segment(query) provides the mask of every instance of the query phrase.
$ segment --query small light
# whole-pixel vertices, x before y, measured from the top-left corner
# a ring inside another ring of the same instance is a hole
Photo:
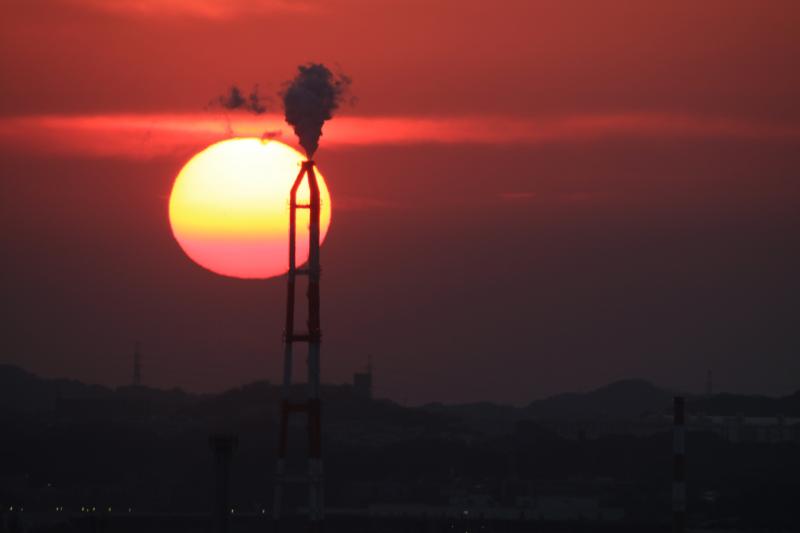
[[[92,512],[96,512],[96,507],[93,506],[92,508]]]
[[[11,507],[10,505],[9,510],[9,511],[13,511],[14,510],[12,505]]]
[[[110,512],[112,511],[112,507],[110,505],[107,509],[107,512],[111,513]]]
[[[235,510],[232,508],[231,507],[230,513],[233,514],[234,514]]]

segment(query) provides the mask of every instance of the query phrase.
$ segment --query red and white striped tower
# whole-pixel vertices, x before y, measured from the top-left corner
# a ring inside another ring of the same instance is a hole
[[[312,160],[304,161],[290,192],[289,262],[286,325],[284,333],[284,365],[283,388],[273,511],[273,518],[277,521],[281,519],[283,491],[287,482],[298,480],[308,484],[308,506],[311,531],[321,531],[324,514],[323,472],[321,450],[320,358],[321,329],[320,324],[320,191]],[[308,442],[307,463],[307,476],[293,478],[286,475],[286,460],[288,444],[289,417],[291,413],[305,413],[307,417]],[[289,400],[292,380],[293,346],[294,342],[305,342],[308,346],[307,368],[308,372],[307,397],[305,402],[293,403]],[[306,269],[298,268],[296,262],[296,209],[309,209],[309,257]],[[307,329],[306,333],[296,333],[294,326],[295,294],[295,283],[297,275],[306,275],[308,279],[307,294],[308,302]],[[297,204],[297,192],[304,178],[307,178],[310,192],[308,204]]]
[[[673,424],[673,493],[672,497],[673,517],[673,533],[685,533],[686,511],[685,448],[685,399],[677,395],[674,399]]]

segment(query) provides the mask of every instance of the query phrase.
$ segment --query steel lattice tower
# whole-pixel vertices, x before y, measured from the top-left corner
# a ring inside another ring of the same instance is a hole
[[[286,324],[284,332],[284,363],[283,386],[273,511],[273,517],[277,522],[281,517],[283,492],[286,484],[296,479],[308,485],[308,505],[311,531],[321,531],[324,513],[323,471],[321,449],[320,367],[320,346],[321,340],[320,317],[320,191],[312,160],[302,162],[301,169],[290,191],[289,264],[287,291]],[[306,414],[308,436],[307,475],[296,478],[287,476],[286,461],[288,442],[289,416],[293,413]],[[292,381],[293,347],[295,342],[305,342],[308,346],[308,377],[306,402],[292,403],[290,397]],[[309,209],[309,254],[307,266],[304,270],[296,267],[297,209]],[[308,301],[307,332],[295,333],[295,284],[297,275],[306,275],[308,279],[307,297]],[[309,204],[297,204],[297,191],[306,177],[309,189]]]

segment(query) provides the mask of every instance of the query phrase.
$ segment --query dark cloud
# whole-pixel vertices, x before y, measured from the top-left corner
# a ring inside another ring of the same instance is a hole
[[[266,112],[267,108],[265,104],[266,99],[259,94],[259,86],[255,85],[250,93],[246,95],[243,92],[238,86],[233,85],[226,93],[218,97],[215,103],[227,110],[241,110],[253,113],[258,115]]]

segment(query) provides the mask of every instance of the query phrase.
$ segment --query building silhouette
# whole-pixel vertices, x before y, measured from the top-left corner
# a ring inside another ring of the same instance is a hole
[[[373,393],[372,388],[373,384],[372,377],[372,359],[369,355],[367,366],[364,372],[356,372],[353,376],[353,389],[356,395],[363,398],[371,399]]]
[[[138,340],[135,344],[133,356],[133,365],[132,386],[141,386],[142,382],[141,354],[141,348],[140,343]]]

